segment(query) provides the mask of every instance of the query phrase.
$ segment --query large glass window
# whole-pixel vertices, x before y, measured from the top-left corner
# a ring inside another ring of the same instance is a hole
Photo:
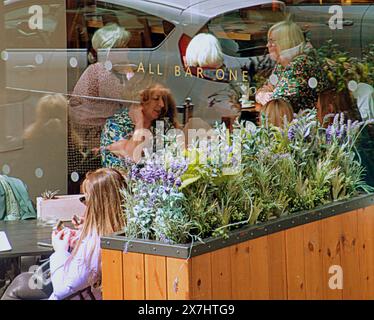
[[[103,1],[98,1],[94,4],[81,6],[77,5],[68,9],[68,16],[72,23],[69,27],[69,40],[70,47],[83,47],[92,36],[96,30],[110,23],[115,23],[127,29],[131,34],[131,39],[127,46],[129,48],[154,48],[161,44],[168,34],[174,29],[174,25],[168,21],[153,15],[131,8],[110,3]]]
[[[68,46],[70,51],[81,57],[86,56],[85,69],[69,68],[68,87],[71,94],[69,109],[68,169],[69,176],[75,172],[79,174],[80,180],[69,183],[71,192],[79,192],[79,183],[84,177],[87,171],[96,169],[101,166],[100,154],[92,150],[98,150],[100,146],[100,136],[105,120],[119,110],[130,105],[128,101],[139,100],[138,92],[146,86],[143,74],[135,72],[140,62],[146,66],[153,63],[150,59],[152,52],[158,49],[175,27],[172,23],[155,15],[123,5],[114,4],[106,1],[92,1],[80,3],[70,2],[67,10],[68,40]],[[117,43],[110,49],[105,42],[104,38],[112,39],[117,38],[116,32],[123,32],[123,28],[128,33],[128,37],[120,36],[125,44],[117,47]],[[98,40],[94,46],[92,40],[95,33],[112,25],[118,26],[112,35],[108,29],[101,44]]]
[[[64,41],[57,35],[65,30],[65,7],[61,1],[44,3],[41,4],[34,1],[23,1],[18,4],[14,5],[11,9],[6,11],[5,16],[5,28],[6,44],[8,48],[39,48],[63,48],[65,45]],[[30,29],[30,23],[34,22],[33,16],[39,12],[41,14],[42,22],[41,28]]]
[[[266,50],[267,36],[267,32],[271,25],[285,18],[284,6],[270,4],[265,5],[248,7],[226,13],[216,17],[209,22],[201,31],[213,33],[219,39],[224,53],[231,56],[242,57],[258,56],[263,55]]]
[[[79,192],[79,184],[86,172],[102,166],[99,151],[101,133],[106,120],[121,108],[126,108],[134,100],[139,101],[139,91],[153,82],[160,82],[170,89],[178,105],[182,106],[186,98],[190,97],[194,106],[193,117],[198,117],[210,124],[232,116],[236,111],[228,103],[238,103],[241,93],[236,86],[246,76],[253,87],[266,82],[276,62],[268,56],[268,29],[291,13],[295,22],[301,27],[311,44],[325,58],[324,72],[329,76],[336,97],[346,98],[349,104],[346,109],[359,111],[362,119],[371,117],[368,107],[372,101],[361,83],[374,86],[373,57],[374,2],[367,0],[307,0],[261,1],[243,0],[242,5],[235,1],[236,9],[228,8],[213,0],[190,2],[183,11],[184,4],[170,7],[156,1],[35,0],[15,1],[1,1],[0,22],[0,171],[25,180],[34,199],[46,189],[60,189],[60,193]],[[188,69],[184,60],[188,43],[197,33],[210,33],[219,39],[223,52],[222,74],[215,72],[214,67],[205,66],[200,70],[195,67]],[[108,50],[108,47],[94,49],[91,41],[96,31],[113,24],[125,28],[131,35],[126,45]],[[330,24],[333,14],[328,11],[334,5],[341,5],[343,12],[342,28],[332,28]],[[34,6],[42,12],[43,28],[30,28],[30,22],[36,12]],[[367,139],[369,150],[374,136],[371,132]],[[369,151],[365,159],[369,162],[374,158]],[[185,19],[186,12],[197,17]]]

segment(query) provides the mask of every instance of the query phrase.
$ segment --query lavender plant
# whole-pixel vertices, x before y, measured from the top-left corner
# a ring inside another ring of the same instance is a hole
[[[126,204],[123,208],[126,221],[126,227],[125,231],[128,236],[133,238],[154,239],[166,242],[183,242],[187,240],[189,222],[182,206],[184,195],[178,189],[181,185],[181,181],[180,177],[187,167],[182,160],[178,162],[171,160],[167,163],[162,162],[163,158],[158,155],[152,155],[146,162],[143,168],[139,168],[133,165],[127,179],[127,187],[122,192]]]
[[[358,139],[363,129],[368,123],[345,119],[343,114],[334,115],[331,122],[319,123],[315,110],[306,110],[289,123],[285,122],[281,129],[268,124],[264,117],[260,127],[250,126],[237,122],[231,135],[223,123],[215,128],[216,139],[202,150],[197,142],[183,155],[177,155],[166,148],[162,153],[150,156],[141,168],[134,165],[128,175],[127,189],[122,190],[125,199],[123,211],[127,221],[125,234],[131,238],[152,239],[169,243],[184,243],[193,240],[200,240],[212,236],[226,236],[230,230],[249,224],[255,224],[303,210],[311,209],[329,202],[348,198],[356,195],[360,192],[373,192],[374,189],[366,184],[363,178],[365,173],[356,149]],[[209,153],[203,157],[204,150]]]

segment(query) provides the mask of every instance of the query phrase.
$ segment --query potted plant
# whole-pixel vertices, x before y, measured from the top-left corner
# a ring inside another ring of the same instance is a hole
[[[260,127],[248,126],[237,123],[231,135],[224,125],[216,126],[214,143],[206,145],[207,157],[199,146],[195,145],[185,153],[175,154],[167,148],[160,154],[154,155],[147,160],[142,168],[133,167],[128,176],[127,188],[123,190],[124,200],[123,210],[127,225],[122,233],[102,238],[104,297],[109,298],[218,298],[228,298],[241,296],[249,298],[252,293],[245,287],[255,275],[249,273],[250,264],[258,271],[262,270],[253,259],[280,260],[266,266],[269,279],[276,273],[281,278],[268,285],[275,292],[267,297],[289,297],[283,279],[295,276],[284,263],[293,259],[292,242],[287,243],[287,237],[302,237],[299,244],[293,244],[301,253],[305,266],[304,245],[305,223],[316,221],[320,223],[318,234],[325,238],[330,231],[325,228],[326,223],[319,219],[350,212],[354,215],[357,234],[357,208],[373,206],[372,187],[368,186],[363,179],[364,171],[356,155],[355,144],[365,123],[353,122],[338,114],[327,128],[317,120],[316,111],[308,110],[298,116],[290,123],[285,123],[283,128],[277,128],[267,124],[264,118]],[[161,277],[163,283],[155,297],[151,290],[153,282]],[[140,290],[137,294],[129,292],[131,286],[135,286]],[[328,260],[321,256],[317,264],[326,264]],[[117,281],[112,281],[115,269],[119,272]],[[257,253],[253,258],[250,254],[251,248]],[[282,268],[275,272],[274,266]]]
[[[50,191],[52,190],[47,190],[42,193],[41,197],[37,197],[37,219],[43,223],[52,224],[57,223],[57,220],[70,220],[74,213],[75,214],[80,216],[83,215],[85,208],[84,204],[79,200],[82,196],[81,194],[75,195],[57,195],[60,190]]]

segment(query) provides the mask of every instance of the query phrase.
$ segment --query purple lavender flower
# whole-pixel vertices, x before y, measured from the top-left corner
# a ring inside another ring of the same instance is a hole
[[[188,167],[187,163],[185,159],[182,160],[174,161],[170,163],[170,167],[171,171],[175,173],[177,175],[181,175],[186,171]]]
[[[350,129],[352,133],[354,133],[358,131],[361,125],[361,123],[357,120],[355,121],[354,121],[351,125]]]
[[[337,114],[336,114],[333,121],[333,126],[336,127],[339,125],[339,116],[341,115]]]
[[[134,166],[134,162],[131,158],[127,157],[125,157],[120,159],[121,165],[121,167],[126,168],[132,168],[130,167]]]
[[[160,241],[162,242],[166,242],[165,239],[166,241],[166,237],[162,232],[159,236]]]
[[[226,145],[225,148],[225,152],[228,154],[232,152],[233,150],[233,146],[230,146]]]
[[[231,163],[233,167],[236,167],[239,163],[238,159],[237,158],[233,156],[231,159]]]
[[[304,136],[304,139],[308,137],[310,134],[310,125],[305,132],[303,138]]]
[[[335,132],[335,134],[336,138],[340,138],[341,132],[341,131],[338,127]]]
[[[337,138],[342,140],[343,138],[344,140],[345,134],[345,125],[343,125],[345,124],[341,125],[339,129],[336,130],[336,136]]]
[[[295,128],[292,126],[291,126],[288,131],[288,138],[290,141],[294,140],[295,136]]]
[[[167,175],[167,179],[164,180],[164,184],[169,185],[174,185],[176,180],[176,175],[175,177],[174,173],[170,172]]]
[[[139,168],[135,165],[134,164],[131,168],[130,174],[130,178],[133,180],[137,180],[135,179],[139,178]]]
[[[347,125],[347,133],[349,133],[351,128],[352,121],[349,119],[348,118]]]
[[[182,184],[181,178],[178,177],[175,182],[176,187],[178,187],[179,188]]]
[[[288,153],[283,153],[285,154],[280,154],[279,157],[281,159],[286,159],[290,158],[290,154]]]
[[[343,126],[344,124],[344,118],[345,120],[344,115],[344,113],[342,113],[344,112],[340,113],[340,126]]]
[[[326,130],[326,141],[327,143],[331,143],[332,140],[333,128],[330,124]]]
[[[145,167],[140,170],[140,179],[141,179],[146,182],[151,184],[153,183],[165,181],[167,178],[167,173],[164,167],[159,164],[153,163],[148,163]]]

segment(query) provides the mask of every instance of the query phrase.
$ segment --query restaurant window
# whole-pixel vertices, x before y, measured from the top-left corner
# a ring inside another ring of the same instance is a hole
[[[68,39],[68,48],[86,59],[86,64],[82,69],[70,68],[68,88],[72,95],[70,99],[68,149],[68,177],[77,172],[80,178],[76,181],[69,181],[69,193],[79,193],[79,185],[87,172],[101,167],[101,157],[93,151],[100,147],[100,136],[106,119],[122,108],[129,106],[130,101],[139,99],[138,91],[146,85],[141,73],[136,73],[136,66],[141,62],[147,65],[153,51],[160,46],[175,27],[172,23],[154,15],[123,5],[114,4],[104,1],[87,1],[78,3],[71,1],[68,5],[67,11]],[[130,35],[129,42],[123,47],[114,47],[108,50],[105,46],[93,49],[92,39],[96,31],[110,26],[111,23],[124,28]],[[88,108],[85,113],[79,111],[83,108]],[[132,68],[133,74],[128,71]]]
[[[4,16],[5,18],[5,30],[6,44],[8,48],[15,48],[29,49],[36,48],[40,49],[45,48],[63,48],[65,44],[63,32],[65,28],[64,24],[65,22],[65,8],[61,1],[57,3],[50,2],[42,4],[40,2],[30,1],[22,1],[22,4],[8,5],[5,7],[6,11]],[[43,14],[43,28],[39,29],[30,29],[29,23],[36,11],[29,11],[35,4]]]
[[[228,55],[238,57],[244,57],[259,56],[264,54],[266,50],[267,36],[267,32],[270,27],[277,22],[282,21],[285,17],[284,6],[270,3],[264,5],[248,7],[229,12],[216,17],[209,21],[207,25],[200,32],[209,32],[216,36],[219,40],[221,44],[223,52]]]
[[[21,179],[27,186],[30,196],[33,200],[47,189],[61,190],[61,193],[66,193],[66,171],[67,101],[65,96],[66,90],[66,18],[65,0],[26,0],[24,1],[2,1],[0,12],[2,25],[0,33],[1,43],[1,64],[3,83],[0,107],[0,169],[1,173]]]
[[[128,45],[129,48],[154,48],[160,45],[168,35],[174,28],[173,24],[163,19],[147,13],[131,8],[97,0],[94,4],[82,6],[75,6],[68,14],[68,20],[73,22],[69,29],[69,47],[74,48],[89,46],[89,41],[96,30],[110,23],[115,23],[123,27],[131,33],[131,39]],[[79,44],[79,39],[84,42]]]

